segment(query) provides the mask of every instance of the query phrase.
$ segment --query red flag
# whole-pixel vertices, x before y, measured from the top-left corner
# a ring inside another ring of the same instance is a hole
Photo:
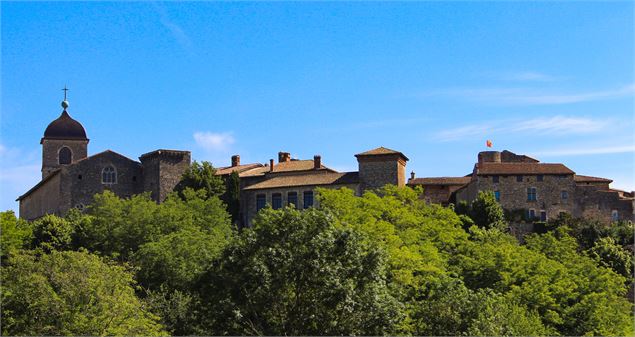
[[[486,142],[486,146],[489,148],[493,147],[491,146],[493,145],[491,140],[487,140]]]

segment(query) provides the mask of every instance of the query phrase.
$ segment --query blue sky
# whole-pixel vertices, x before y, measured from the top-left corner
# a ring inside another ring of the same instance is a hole
[[[196,160],[211,160],[215,166],[228,165],[231,154],[240,154],[243,162],[266,162],[283,149],[304,160],[321,153],[325,165],[344,171],[357,169],[354,154],[383,145],[404,152],[410,159],[407,169],[420,177],[463,175],[471,171],[478,151],[485,150],[485,141],[491,138],[497,151],[505,149],[534,156],[545,162],[562,162],[578,173],[612,178],[616,189],[635,190],[634,165],[634,2],[407,2],[403,3],[157,2],[2,2],[1,6],[1,35],[0,209],[18,209],[14,199],[40,180],[41,156],[40,139],[48,123],[59,116],[64,84],[69,87],[70,114],[84,125],[88,134],[90,155],[109,148],[135,159],[141,154],[160,148],[191,150]]]

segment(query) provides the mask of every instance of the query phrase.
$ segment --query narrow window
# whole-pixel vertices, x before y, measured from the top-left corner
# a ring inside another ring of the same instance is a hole
[[[59,151],[59,155],[58,160],[60,165],[66,165],[71,163],[72,161],[72,154],[71,150],[67,147],[62,147]]]
[[[543,210],[541,210],[540,215],[540,221],[544,222],[547,221],[547,212]]]
[[[117,174],[115,168],[112,166],[106,166],[102,171],[102,184],[116,184],[117,182]]]
[[[616,210],[612,210],[611,215],[612,222],[613,221],[618,221],[619,219],[619,212]]]
[[[561,193],[561,199],[563,200],[567,200],[568,198],[568,191],[564,190],[562,190]]]
[[[276,210],[282,208],[282,197],[281,193],[273,193],[272,196],[272,208]]]
[[[544,176],[542,175],[537,175],[537,180],[538,182],[542,182],[544,178]]]
[[[500,202],[500,191],[495,191],[494,193],[496,201]]]
[[[80,180],[82,180],[82,176],[80,173],[78,176],[79,181]]]
[[[257,195],[256,196],[256,211],[258,211],[266,206],[266,195],[264,194],[259,194]]]
[[[293,204],[297,209],[297,192],[288,192],[287,197],[287,203],[288,205],[292,205]]]
[[[529,209],[528,212],[528,220],[533,220],[535,217],[535,210],[533,209]]]
[[[499,183],[499,177],[498,175],[494,175],[493,177],[492,175],[493,183]]]
[[[522,182],[523,180],[523,176],[521,175],[517,175],[516,177],[516,181],[518,182]]]
[[[304,209],[306,209],[313,206],[313,191],[305,191],[303,194],[303,205]]]
[[[528,188],[527,189],[527,201],[536,201],[537,199],[536,192],[536,188],[532,187]]]

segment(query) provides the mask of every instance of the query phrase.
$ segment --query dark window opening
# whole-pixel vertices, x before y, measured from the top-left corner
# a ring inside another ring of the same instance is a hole
[[[494,175],[493,177],[492,175],[493,183],[499,183],[499,177],[498,175]]]
[[[71,150],[67,147],[62,147],[59,152],[59,164],[63,165],[70,164],[72,161],[72,154]]]
[[[79,181],[80,180],[82,180],[82,176],[80,173],[78,176]]]
[[[276,210],[282,208],[282,198],[281,193],[273,193],[272,196],[272,208]]]
[[[562,192],[561,190],[561,199],[566,200],[568,199],[568,191],[563,190]]]
[[[297,209],[297,192],[288,192],[287,199],[287,204],[289,205],[293,204]]]
[[[306,209],[313,206],[313,191],[305,191],[303,194],[303,205],[304,209]]]
[[[547,212],[545,211],[541,211],[540,214],[540,220],[544,222],[545,221],[547,221]]]
[[[517,175],[516,177],[516,181],[518,182],[522,182],[523,180],[523,176],[521,175]]]
[[[544,178],[544,176],[542,175],[537,175],[537,181],[542,182]]]
[[[117,177],[116,170],[111,166],[106,166],[102,171],[102,183],[105,184],[116,184],[117,182]]]
[[[136,182],[137,180],[136,176],[133,176],[132,179],[133,182]]]
[[[258,194],[256,197],[256,210],[258,211],[266,206],[266,195],[264,194]]]
[[[537,197],[536,188],[530,187],[531,188],[527,188],[527,201],[536,201],[537,199]]]

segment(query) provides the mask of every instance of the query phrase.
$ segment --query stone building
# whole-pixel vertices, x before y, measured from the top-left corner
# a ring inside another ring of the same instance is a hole
[[[420,178],[411,177],[408,186],[424,186],[423,198],[432,202],[444,204],[466,201],[470,202],[475,199],[479,191],[492,191],[503,208],[511,211],[515,210],[524,212],[527,219],[546,220],[557,216],[561,213],[567,213],[575,217],[593,218],[605,222],[620,220],[635,220],[634,208],[635,202],[635,193],[611,189],[608,185],[613,181],[609,179],[579,175],[561,163],[542,163],[531,157],[515,154],[509,151],[487,151],[478,153],[478,161],[474,166],[472,173],[464,177]]]
[[[63,215],[72,207],[81,209],[91,203],[95,194],[108,190],[123,198],[144,192],[151,192],[152,198],[158,202],[163,201],[167,195],[179,181],[183,173],[190,165],[191,156],[189,151],[157,150],[144,154],[136,161],[110,150],[88,156],[88,140],[84,127],[67,113],[68,102],[64,100],[62,115],[48,125],[41,140],[42,150],[42,180],[17,199],[20,205],[20,217],[29,220],[36,219],[47,214]]]
[[[445,205],[462,201],[472,202],[479,191],[492,190],[503,208],[510,210],[523,210],[528,218],[546,220],[564,212],[576,217],[588,217],[606,221],[634,219],[635,193],[610,189],[610,179],[578,175],[561,163],[542,163],[533,158],[508,151],[481,151],[472,172],[462,177],[433,177],[415,178],[414,171],[406,183],[405,176],[407,157],[398,151],[380,147],[356,155],[358,172],[338,172],[322,164],[322,157],[317,155],[311,160],[292,159],[289,152],[279,152],[277,164],[272,158],[268,164],[255,163],[241,164],[239,155],[232,156],[230,166],[219,168],[215,174],[225,177],[236,171],[240,178],[240,196],[239,225],[249,226],[257,212],[268,205],[275,209],[291,204],[301,209],[316,205],[315,188],[350,188],[358,195],[369,189],[374,189],[390,184],[401,186],[423,186],[422,198],[428,202]],[[108,190],[123,198],[147,191],[156,202],[163,201],[180,180],[185,170],[190,166],[191,156],[189,151],[157,150],[141,155],[137,161],[110,150],[88,156],[88,138],[82,125],[67,114],[68,102],[64,101],[62,115],[48,125],[41,140],[42,150],[42,180],[17,199],[20,203],[20,217],[30,220],[36,219],[46,214],[64,215],[71,208],[81,208],[91,203],[95,194]]]
[[[327,188],[339,188],[346,187],[352,189],[357,195],[361,195],[366,189],[373,189],[389,184],[395,184],[399,186],[405,186],[405,167],[408,159],[403,153],[381,147],[355,155],[360,169],[354,172],[338,172],[323,165],[321,156],[317,155],[311,160],[302,160],[292,159],[289,152],[279,152],[277,164],[272,158],[267,165],[257,164],[251,164],[241,165],[239,156],[232,156],[232,166],[219,168],[217,174],[225,177],[235,171],[239,173],[241,190],[240,203],[240,224],[246,226],[250,226],[257,212],[268,205],[275,209],[292,204],[299,209],[305,209],[316,205],[315,192],[316,187]]]

